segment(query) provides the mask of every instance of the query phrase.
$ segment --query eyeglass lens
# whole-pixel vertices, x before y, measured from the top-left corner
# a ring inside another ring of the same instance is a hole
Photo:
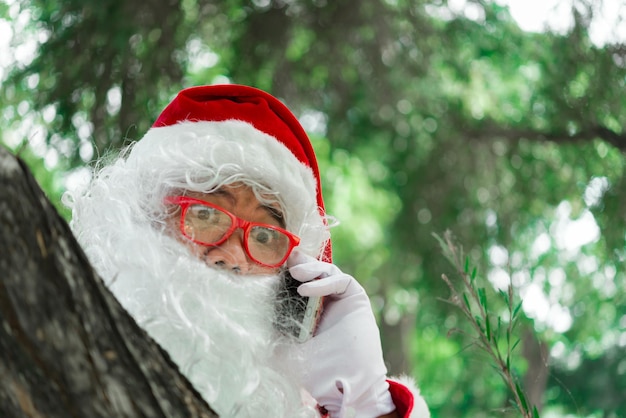
[[[184,234],[198,242],[209,245],[217,243],[224,239],[232,226],[232,219],[228,214],[216,208],[206,206],[199,204],[191,204],[187,209],[184,220]],[[253,225],[247,232],[245,239],[249,255],[255,260],[265,264],[271,265],[281,262],[290,248],[290,240],[288,236],[270,226]]]

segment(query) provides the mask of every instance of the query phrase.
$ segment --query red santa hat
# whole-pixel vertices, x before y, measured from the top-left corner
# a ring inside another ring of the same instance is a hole
[[[221,141],[238,143],[237,157],[244,156],[241,166],[247,166],[248,174],[256,177],[272,190],[282,195],[282,200],[287,202],[285,211],[304,211],[309,213],[298,217],[301,223],[311,224],[310,217],[311,208],[300,207],[315,204],[313,210],[326,228],[325,214],[319,170],[315,154],[308,136],[295,116],[280,100],[261,90],[243,85],[214,85],[193,87],[182,90],[162,112],[152,127],[140,142],[144,147],[151,143],[159,143],[163,147],[168,140],[174,142],[191,134],[195,137],[207,135],[207,147],[218,147]],[[331,247],[327,232],[325,242],[320,243],[323,247],[318,255],[326,261],[331,261]],[[307,228],[297,224],[293,233],[306,235]],[[228,164],[227,156],[214,164]],[[306,236],[301,236],[306,247]],[[271,175],[275,168],[279,174]],[[312,241],[319,240],[318,234]]]

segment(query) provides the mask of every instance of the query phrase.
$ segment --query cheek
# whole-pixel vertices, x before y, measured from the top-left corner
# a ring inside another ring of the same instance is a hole
[[[180,218],[177,216],[171,216],[165,219],[165,233],[180,240],[180,238],[184,238],[180,231]]]
[[[165,222],[165,233],[173,237],[182,244],[189,249],[191,253],[200,257],[202,255],[204,247],[199,246],[195,244],[185,237],[183,235],[180,229],[180,219],[179,215],[175,215],[167,218]]]
[[[278,275],[280,271],[280,268],[271,268],[262,266],[255,263],[251,263],[250,266],[249,274],[254,275]]]

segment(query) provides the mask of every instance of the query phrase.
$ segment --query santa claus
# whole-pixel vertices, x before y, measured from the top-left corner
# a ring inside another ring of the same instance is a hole
[[[167,106],[143,138],[98,171],[84,192],[68,196],[73,212],[72,228],[93,264],[117,298],[143,328],[163,346],[210,405],[223,417],[430,417],[424,401],[410,379],[387,379],[377,326],[368,297],[360,284],[332,263],[328,217],[324,210],[318,166],[310,141],[295,116],[277,98],[254,88],[234,84],[186,88]]]

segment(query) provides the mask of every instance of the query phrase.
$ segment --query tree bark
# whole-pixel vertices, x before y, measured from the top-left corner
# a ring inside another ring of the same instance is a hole
[[[412,374],[412,365],[411,361],[412,357],[408,345],[407,338],[413,335],[412,330],[415,330],[415,315],[404,314],[395,324],[389,324],[382,318],[380,322],[380,330],[384,356],[389,374],[391,375]],[[385,341],[392,342],[386,344]]]
[[[523,332],[522,341],[522,353],[527,362],[528,366],[523,381],[523,386],[526,391],[528,403],[536,407],[538,412],[541,413],[543,409],[544,403],[543,397],[546,390],[549,374],[549,367],[548,363],[549,353],[549,347],[547,343],[537,339],[533,330],[529,328],[525,328]]]
[[[119,304],[93,270],[67,225],[46,198],[24,163],[0,146],[0,417],[214,417],[218,416],[180,373],[168,356],[135,322]]]

